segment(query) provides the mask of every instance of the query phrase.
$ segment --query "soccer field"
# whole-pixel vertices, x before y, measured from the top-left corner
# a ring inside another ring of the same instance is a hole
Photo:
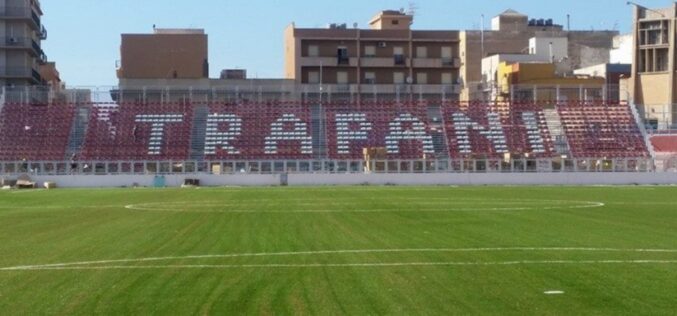
[[[362,187],[295,188],[137,189],[29,191],[0,192],[0,314],[142,314],[352,314],[674,314],[677,309],[677,187]]]

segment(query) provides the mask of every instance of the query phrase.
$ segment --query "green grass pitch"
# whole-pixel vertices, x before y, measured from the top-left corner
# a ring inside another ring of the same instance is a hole
[[[115,189],[106,190],[0,191],[0,315],[50,314],[69,315],[115,314],[158,315],[197,314],[350,314],[512,314],[565,315],[674,314],[677,309],[677,187],[362,187],[290,188]]]

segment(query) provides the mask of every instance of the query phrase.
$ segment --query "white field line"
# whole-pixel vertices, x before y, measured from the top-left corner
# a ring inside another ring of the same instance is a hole
[[[129,266],[83,266],[39,267],[8,269],[0,269],[0,271],[33,271],[76,270],[144,270],[167,269],[264,269],[287,268],[340,268],[363,267],[368,268],[379,267],[446,266],[504,266],[527,265],[599,265],[622,264],[642,265],[655,264],[677,264],[677,260],[582,260],[578,261],[574,260],[544,260],[540,261],[526,260],[520,261],[473,262],[417,262],[395,263],[359,263],[325,264],[321,263],[315,264],[253,264],[231,265],[165,265]]]
[[[432,248],[410,249],[376,249],[354,250],[337,250],[315,251],[257,253],[225,254],[178,256],[155,257],[132,259],[124,259],[89,261],[33,265],[28,265],[0,268],[0,271],[35,270],[84,266],[105,265],[131,263],[138,263],[179,260],[227,258],[260,257],[272,257],[339,254],[397,253],[450,252],[506,252],[510,251],[531,252],[581,252],[636,253],[677,253],[677,249],[634,249],[567,247],[508,247],[506,248]],[[647,263],[656,262],[672,263],[672,261],[650,260],[629,260],[637,263],[647,261]],[[626,260],[603,260],[591,262],[629,262]],[[389,265],[398,263],[370,263],[361,265]],[[575,263],[588,261],[568,261],[547,261],[553,263],[560,262],[564,263],[568,262]],[[546,261],[509,261],[512,262],[533,263]],[[297,266],[311,266],[320,264],[310,264],[308,265],[294,265]],[[233,265],[239,267],[258,265]],[[428,263],[431,265],[444,263]],[[481,261],[473,264],[480,265]],[[259,265],[263,267],[271,265]]]
[[[444,209],[430,209],[426,211],[454,211],[447,208],[450,207],[484,205],[513,205],[517,207],[496,207],[464,209],[465,211],[478,210],[487,210],[491,211],[504,210],[542,209],[565,208],[586,208],[603,207],[606,203],[590,201],[562,200],[536,200],[518,199],[500,200],[472,199],[466,198],[462,199],[452,198],[418,198],[414,197],[408,198],[395,197],[384,199],[367,199],[368,202],[382,202],[403,201],[410,202],[420,205],[440,206]],[[267,206],[269,203],[253,200],[245,200],[240,202],[222,201],[192,202],[187,201],[142,203],[125,205],[101,205],[47,206],[31,205],[27,206],[11,205],[0,205],[0,209],[58,209],[81,208],[121,208],[146,211],[185,211],[177,208],[189,206],[196,207],[242,207],[246,209],[238,212],[251,212],[250,208],[256,206]],[[276,205],[283,202],[293,203],[297,206],[314,206],[322,202],[330,202],[335,207],[364,207],[361,205],[339,199],[327,198],[319,198],[315,199],[277,199]],[[341,212],[337,210],[311,210],[303,210],[275,211],[278,212]],[[376,209],[375,212],[398,211],[391,209]],[[551,205],[536,205],[544,202]],[[228,210],[233,213],[239,210]],[[212,210],[209,212],[216,212],[219,210]],[[531,203],[535,205],[523,205]],[[365,210],[353,210],[361,212]],[[583,204],[581,205],[570,205],[572,204]]]
[[[55,206],[51,205],[41,206],[36,205],[28,206],[20,206],[0,205],[0,210],[6,209],[19,210],[43,209],[67,210],[78,208],[92,208],[96,209],[105,208],[119,208],[121,209],[125,207],[122,205],[82,205],[60,206]]]
[[[30,193],[34,193],[38,192],[47,191],[46,189],[28,189],[24,190],[17,190],[9,191],[13,194],[19,194]]]
[[[485,200],[477,201],[460,199],[462,200],[450,200],[447,202],[422,202],[428,205],[439,205],[441,208],[431,208],[401,209],[397,208],[352,210],[330,209],[284,210],[264,210],[238,209],[204,210],[185,210],[184,207],[198,208],[203,207],[207,208],[214,207],[240,207],[262,205],[257,203],[197,202],[198,203],[184,202],[161,202],[134,204],[126,205],[125,208],[130,210],[145,211],[190,212],[219,213],[353,213],[357,212],[362,213],[387,212],[445,212],[500,211],[543,210],[548,210],[564,208],[569,209],[579,209],[604,207],[606,203],[591,201],[543,200],[492,200],[488,202]],[[492,207],[486,208],[468,207],[468,202],[473,205],[482,204],[492,204],[501,205],[512,204],[547,203],[552,205],[526,205],[518,207]],[[347,203],[343,204],[338,203],[333,206],[354,207],[364,207],[357,204],[353,205]],[[289,200],[296,202],[300,206],[313,206],[317,203],[299,203],[294,200]],[[577,205],[566,205],[568,204],[579,204]]]
[[[561,295],[566,293],[564,291],[556,290],[552,290],[550,291],[545,291],[544,294],[547,295]]]

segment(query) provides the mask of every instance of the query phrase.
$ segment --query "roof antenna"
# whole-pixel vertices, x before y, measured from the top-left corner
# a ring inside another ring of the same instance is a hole
[[[416,15],[417,11],[419,8],[416,2],[414,1],[410,1],[408,4],[408,6],[407,15],[414,16]]]

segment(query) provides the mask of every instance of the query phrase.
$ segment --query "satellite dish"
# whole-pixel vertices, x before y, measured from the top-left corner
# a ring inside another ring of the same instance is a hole
[[[409,84],[412,84],[413,82],[413,78],[409,76],[406,78],[406,82]]]

